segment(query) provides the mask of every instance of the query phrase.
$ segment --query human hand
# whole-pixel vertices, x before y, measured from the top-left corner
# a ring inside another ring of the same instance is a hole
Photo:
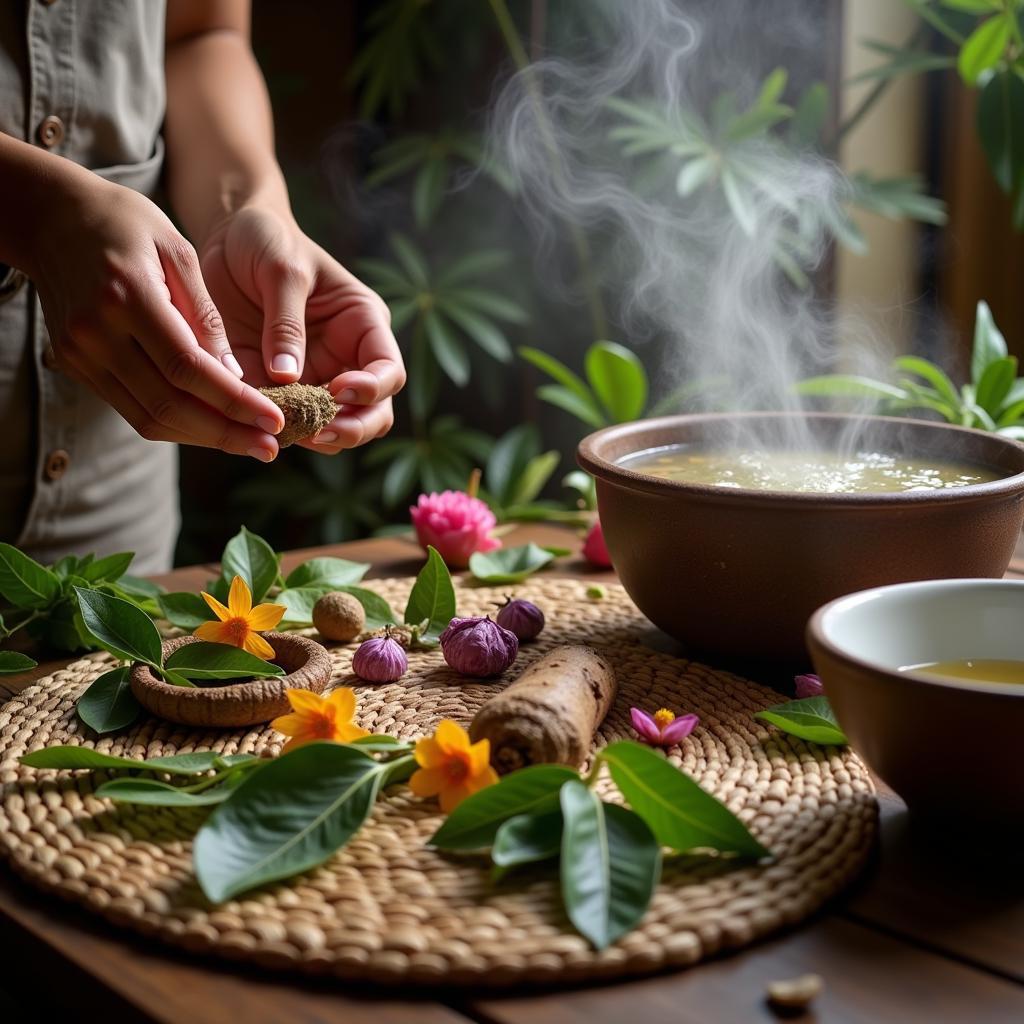
[[[230,349],[220,315],[203,282],[197,253],[157,206],[140,194],[71,166],[36,234],[29,273],[37,288],[58,369],[86,384],[120,413],[143,438],[206,446],[271,462],[279,450],[274,434],[284,425],[279,407],[241,379],[242,372]]]
[[[203,277],[227,327],[228,336],[248,382],[260,386],[293,383],[326,384],[341,406],[337,417],[314,439],[300,443],[311,450],[333,454],[385,435],[393,424],[392,398],[405,384],[405,369],[391,329],[389,311],[382,299],[301,232],[288,211],[280,206],[252,204],[225,218],[210,234],[199,250]]]

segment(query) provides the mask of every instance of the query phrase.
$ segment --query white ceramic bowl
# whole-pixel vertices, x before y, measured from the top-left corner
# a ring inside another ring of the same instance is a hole
[[[842,729],[870,767],[906,800],[911,809],[954,823],[968,817],[1024,831],[1024,684],[987,683],[962,680],[938,680],[920,673],[898,671],[904,666],[960,659],[1024,659],[1024,581],[955,579],[898,584],[859,592],[830,602],[814,614],[808,626],[808,642],[814,662]]]

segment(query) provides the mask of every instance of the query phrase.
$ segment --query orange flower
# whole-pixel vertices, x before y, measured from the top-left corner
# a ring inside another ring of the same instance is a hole
[[[449,813],[465,798],[498,781],[498,776],[489,763],[490,744],[487,738],[471,745],[466,731],[455,722],[447,719],[440,722],[433,737],[418,740],[415,749],[415,759],[420,768],[409,778],[409,785],[415,795],[423,797],[438,796],[442,812]]]
[[[254,655],[265,660],[271,660],[275,653],[272,647],[257,631],[273,629],[280,621],[285,611],[284,605],[262,604],[253,608],[250,588],[241,577],[236,575],[231,584],[227,608],[207,592],[200,594],[219,620],[202,623],[194,632],[194,636],[207,641],[232,645],[241,648]]]
[[[369,734],[367,730],[357,726],[352,721],[356,708],[356,698],[353,689],[345,687],[337,689],[325,698],[306,690],[290,689],[286,693],[294,712],[276,718],[270,723],[273,728],[290,737],[282,752],[286,753],[305,743],[316,740],[327,740],[344,743]]]

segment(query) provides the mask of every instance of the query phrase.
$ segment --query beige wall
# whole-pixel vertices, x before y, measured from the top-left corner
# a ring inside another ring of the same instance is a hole
[[[859,256],[840,248],[837,252],[836,287],[840,312],[866,318],[868,325],[902,352],[909,347],[911,316],[906,307],[918,297],[917,250],[918,224],[910,221],[896,222],[857,210],[853,215],[869,244],[868,254]],[[845,172],[867,171],[877,176],[896,176],[919,170],[922,157],[923,82],[918,75],[895,82],[843,142],[839,158]],[[864,38],[901,45],[914,28],[917,15],[896,0],[844,0],[842,77],[847,79],[885,59],[859,44]],[[873,80],[842,91],[840,111],[844,118],[872,88]]]

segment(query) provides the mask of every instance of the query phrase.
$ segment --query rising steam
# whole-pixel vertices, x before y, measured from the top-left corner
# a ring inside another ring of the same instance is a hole
[[[705,185],[685,200],[676,192],[676,175],[685,158],[667,153],[662,184],[650,192],[636,186],[637,164],[608,139],[610,129],[621,120],[614,108],[616,98],[646,103],[682,132],[689,120],[706,112],[711,97],[726,88],[736,93],[742,110],[771,68],[758,51],[774,27],[756,22],[763,4],[722,2],[702,8],[714,15],[692,15],[695,5],[663,0],[622,0],[594,5],[604,20],[604,42],[541,60],[509,80],[500,92],[491,122],[490,141],[496,157],[515,175],[526,210],[547,255],[552,256],[570,224],[584,228],[592,241],[605,294],[619,296],[613,314],[618,337],[628,345],[655,336],[670,342],[671,370],[678,381],[727,382],[731,407],[790,410],[801,408],[792,386],[798,378],[827,367],[835,338],[834,320],[809,287],[795,287],[793,277],[815,275],[828,251],[828,222],[848,194],[848,184],[836,166],[810,150],[794,156],[762,138],[744,142],[743,157],[757,167],[758,187],[747,189],[744,224],[729,207],[718,184]],[[793,445],[810,445],[809,436],[794,436]],[[799,228],[800,246],[790,244]],[[779,259],[788,252],[788,268]]]

